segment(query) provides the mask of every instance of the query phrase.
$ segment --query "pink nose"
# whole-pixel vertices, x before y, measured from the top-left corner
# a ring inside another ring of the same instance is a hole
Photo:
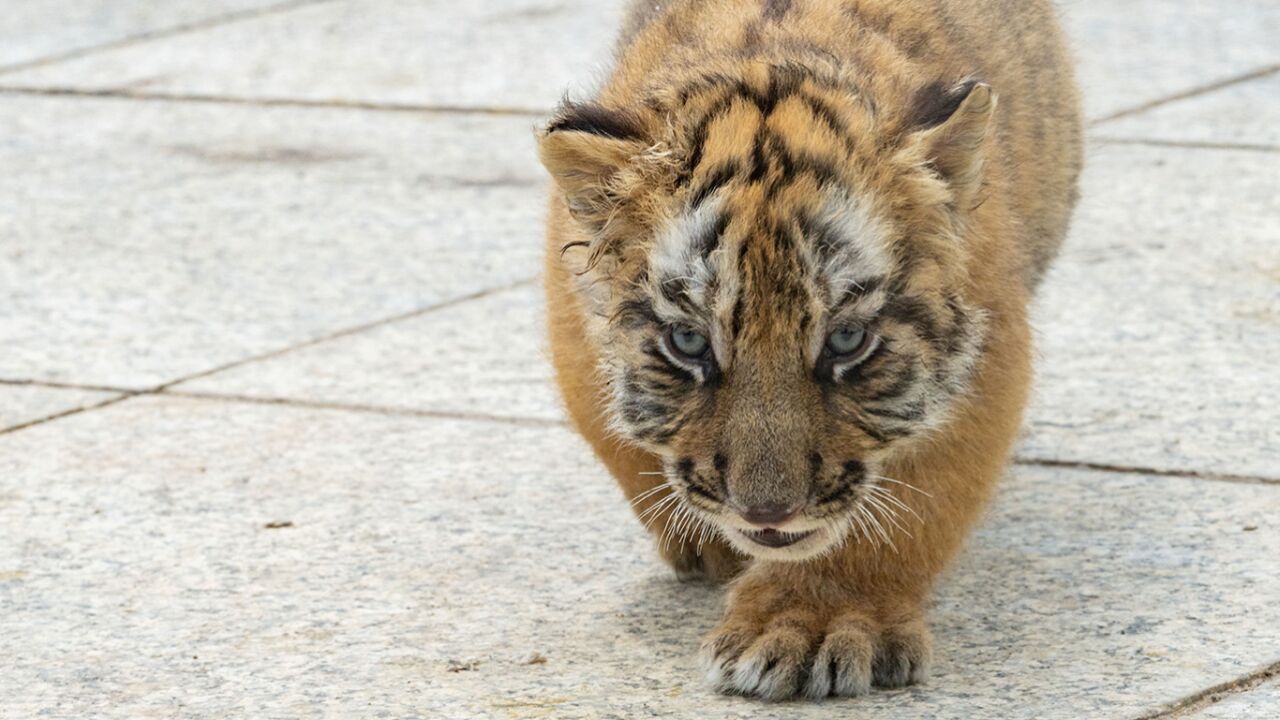
[[[740,512],[740,516],[749,523],[759,526],[766,527],[781,525],[793,516],[797,509],[788,507],[784,505],[775,503],[765,503],[748,507]]]

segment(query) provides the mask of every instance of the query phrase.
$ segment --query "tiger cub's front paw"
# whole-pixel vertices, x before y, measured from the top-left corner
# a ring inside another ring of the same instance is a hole
[[[764,613],[748,608],[740,596],[731,606],[724,621],[703,642],[701,660],[710,683],[722,692],[778,700],[800,695],[812,698],[866,694],[873,686],[892,688],[920,682],[925,678],[931,655],[931,638],[920,612],[896,613],[893,619],[880,618],[851,602],[847,607],[827,608],[795,606]]]

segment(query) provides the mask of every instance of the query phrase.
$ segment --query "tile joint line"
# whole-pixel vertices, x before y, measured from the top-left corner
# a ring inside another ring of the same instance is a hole
[[[1190,140],[1171,140],[1152,138],[1144,138],[1090,135],[1090,141],[1104,145],[1116,145],[1203,150],[1214,150],[1248,152],[1275,153],[1280,153],[1280,145]]]
[[[1266,77],[1280,71],[1280,62],[1251,70],[1244,73],[1212,81],[1161,97],[1090,120],[1087,125],[1094,127],[1119,119],[1143,113],[1149,110],[1183,100],[1207,94],[1239,84]]]
[[[1027,457],[1015,457],[1011,462],[1015,465],[1085,470],[1126,474],[1151,475],[1155,476],[1207,480],[1245,484],[1280,485],[1280,479],[1229,473],[1217,473],[1192,470],[1165,469],[1096,462]]]
[[[189,376],[183,379],[144,389],[33,380],[0,379],[0,386],[28,386],[116,393],[120,397],[110,398],[102,403],[75,409],[0,430],[2,434],[81,412],[95,409],[134,397],[149,396],[164,396],[188,399],[286,406],[384,415],[554,426],[567,426],[565,421],[534,417],[490,415],[486,414],[396,407],[284,397],[260,397],[227,393],[173,390],[169,387],[197,376]],[[1237,474],[1143,467],[1091,462],[1028,457],[1013,457],[1011,466],[1059,468],[1130,475],[1144,475],[1257,485],[1280,485],[1280,479]],[[289,348],[277,354],[306,346],[305,344]],[[313,344],[326,341],[322,338]],[[242,361],[247,364],[255,359]]]
[[[257,19],[287,12],[309,6],[332,2],[336,0],[291,0],[266,7],[251,8],[143,32],[94,45],[69,50],[0,67],[0,75],[9,74],[58,64],[64,62],[150,42],[199,32],[238,22]]]
[[[31,87],[0,84],[0,94],[45,97],[96,99],[111,99],[138,102],[164,102],[226,105],[265,108],[335,109],[379,112],[454,115],[481,115],[538,119],[548,116],[550,111],[531,108],[424,104],[333,99],[319,100],[296,98],[231,96],[193,93],[139,92],[111,88]]]
[[[1280,676],[1280,662],[1275,662],[1245,675],[1194,693],[1154,711],[1139,716],[1133,720],[1170,720],[1188,717],[1192,714],[1218,703],[1228,697],[1248,692]]]
[[[437,311],[442,310],[528,285],[536,281],[536,276],[522,279],[437,302],[392,316],[335,331],[323,336],[191,374],[146,388],[120,388],[107,386],[26,380],[0,379],[0,386],[38,386],[62,389],[75,389],[119,393],[118,397],[110,398],[99,403],[71,409],[9,427],[0,428],[0,435],[12,433],[37,425],[108,406],[138,396],[165,395],[182,396],[178,393],[168,393],[168,389],[179,384],[252,363],[281,356],[291,352]],[[495,420],[508,421],[519,419],[494,417]]]
[[[477,291],[453,298],[437,302],[392,316],[338,330],[326,335],[300,342],[286,347],[252,356],[162,383],[148,390],[153,393],[162,392],[176,385],[256,362],[281,356],[299,350],[434,312],[451,308],[466,303],[525,286],[534,283],[537,277],[530,277]]]

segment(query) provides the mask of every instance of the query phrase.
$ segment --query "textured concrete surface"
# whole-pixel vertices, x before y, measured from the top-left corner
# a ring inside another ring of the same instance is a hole
[[[1080,210],[1062,256],[1046,281],[1036,312],[1042,365],[1022,454],[1049,459],[1251,475],[1280,479],[1280,423],[1275,422],[1280,386],[1274,364],[1280,353],[1280,178],[1274,154],[1108,145],[1091,147]]]
[[[507,0],[503,2],[424,2],[417,0],[386,0],[372,13],[364,0],[319,5],[252,24],[231,25],[201,34],[98,54],[89,59],[2,77],[9,85],[128,89],[132,91],[299,100],[510,108],[539,111],[552,105],[568,88],[591,89],[598,70],[607,66],[613,31],[620,17],[619,3],[594,0]]]
[[[0,176],[0,281],[7,308],[0,330],[0,377],[147,387],[536,274],[540,265],[541,179],[536,175],[531,123],[524,119],[366,114],[334,109],[307,111],[84,99],[10,98],[0,104],[0,163],[11,171]]]
[[[1275,152],[1280,152],[1280,68],[1276,73],[1253,81],[1231,86],[1200,96],[1158,107],[1142,113],[1115,120],[1098,126],[1097,135],[1142,143],[1195,143],[1261,146]]]
[[[401,410],[549,420],[563,419],[545,348],[541,285],[531,284],[344,338],[177,385],[174,391],[292,399],[350,404],[370,404]]]
[[[1102,118],[1280,63],[1273,39],[1280,31],[1280,4],[1250,0],[1129,0],[1121,4],[1104,0],[1065,0],[1057,4],[1078,62],[1078,77],[1083,87],[1086,111],[1090,118]]]
[[[534,109],[547,108],[565,92],[589,90],[606,62],[620,3],[582,0],[513,0],[459,3],[387,0],[371,13],[366,2],[347,0],[267,18],[252,24],[238,23],[199,34],[96,54],[92,57],[0,77],[6,85],[243,97]],[[1120,7],[1104,0],[1074,0],[1059,5],[1079,63],[1079,79],[1089,87],[1085,103],[1090,117],[1104,117],[1186,89],[1231,77],[1280,61],[1272,47],[1280,32],[1280,5],[1253,0],[1199,1],[1137,0]]]
[[[148,36],[236,21],[274,10],[303,4],[306,0],[207,0],[200,2],[157,2],[153,0],[59,0],[55,2],[8,2],[0,16],[0,73],[30,64],[42,64],[77,53],[86,53],[103,46],[129,43]]]
[[[1280,353],[1280,224],[1275,125],[1279,5],[1249,1],[1062,2],[1091,116],[1125,115],[1093,126],[1083,198],[1072,235],[1034,310],[1042,362],[1019,457],[991,512],[933,601],[939,662],[926,686],[848,701],[772,706],[709,694],[695,670],[694,647],[719,613],[720,591],[672,579],[606,474],[565,426],[548,382],[538,286],[544,182],[533,153],[532,127],[566,89],[588,88],[607,56],[617,4],[576,0],[216,2],[54,0],[15,7],[0,20],[0,317],[0,718],[162,717],[629,718],[646,717],[1251,718],[1280,716],[1280,524],[1280,418],[1274,358]]]

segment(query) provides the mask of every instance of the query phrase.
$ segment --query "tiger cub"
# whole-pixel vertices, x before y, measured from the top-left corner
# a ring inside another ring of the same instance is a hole
[[[1081,124],[1072,68],[1048,0],[641,0],[631,8],[619,42],[615,67],[595,99],[565,103],[539,137],[540,157],[553,179],[545,277],[553,360],[569,415],[658,538],[660,552],[679,574],[733,579],[723,621],[701,644],[705,673],[724,692],[770,697],[851,695],[922,681],[930,664],[931,640],[922,612],[933,580],[957,551],[1005,469],[1032,376],[1026,305],[1066,231],[1081,163]]]

